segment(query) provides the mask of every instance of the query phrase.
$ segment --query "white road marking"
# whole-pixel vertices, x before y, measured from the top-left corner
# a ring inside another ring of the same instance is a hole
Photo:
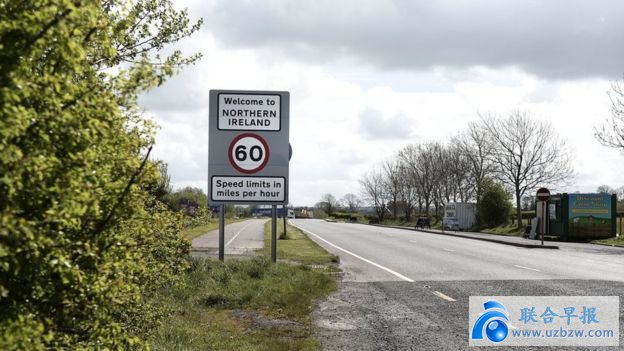
[[[230,239],[225,245],[225,247],[226,247],[232,243],[236,238],[236,237],[244,231],[251,223],[250,223],[246,225]]]
[[[402,275],[401,274],[381,265],[367,259],[352,252],[345,249],[334,244],[314,233],[308,230],[302,228],[294,224],[292,225],[301,230],[311,235],[333,247],[350,255],[359,259],[376,267],[394,275],[399,278],[406,281],[411,282],[415,281],[411,279]]]
[[[541,270],[537,269],[524,266],[518,265],[514,265],[515,267],[528,270],[539,272],[541,272]]]
[[[432,291],[432,293],[438,297],[439,297],[445,300],[453,302],[456,301],[456,300],[438,291]]]

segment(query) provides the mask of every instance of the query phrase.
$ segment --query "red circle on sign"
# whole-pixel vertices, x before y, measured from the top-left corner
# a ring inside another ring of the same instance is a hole
[[[548,201],[550,198],[550,193],[549,189],[545,188],[541,188],[537,191],[536,196],[539,201]]]
[[[230,144],[228,150],[228,154],[229,160],[232,166],[238,171],[245,174],[252,174],[256,173],[260,171],[267,165],[270,155],[269,147],[267,142],[260,136],[256,134],[252,133],[244,133],[235,137]],[[234,147],[242,138],[250,138],[255,139],[263,146],[265,155],[263,161],[256,167],[252,169],[246,169],[239,166],[233,156]]]

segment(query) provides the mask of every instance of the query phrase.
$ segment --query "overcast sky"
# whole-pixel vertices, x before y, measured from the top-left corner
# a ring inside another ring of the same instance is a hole
[[[569,188],[558,190],[590,192],[602,184],[624,186],[624,155],[599,145],[592,132],[610,116],[608,92],[611,83],[622,78],[624,64],[624,1],[537,0],[389,1],[270,0],[266,1],[222,0],[186,0],[174,2],[178,8],[187,7],[192,18],[205,18],[202,31],[179,45],[188,55],[201,50],[205,57],[197,64],[187,68],[165,85],[140,98],[147,115],[161,125],[154,156],[168,162],[174,188],[191,185],[207,189],[207,147],[208,97],[210,89],[283,90],[291,92],[290,137],[294,152],[290,167],[290,202],[295,205],[314,205],[325,192],[340,198],[348,192],[361,194],[357,180],[364,171],[394,154],[405,145],[431,140],[445,141],[462,130],[482,112],[504,114],[517,109],[529,111],[534,118],[550,121],[574,152],[576,176]]]

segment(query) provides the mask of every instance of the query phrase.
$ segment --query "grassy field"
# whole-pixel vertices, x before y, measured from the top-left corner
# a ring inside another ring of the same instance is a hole
[[[278,257],[291,262],[272,264],[265,254],[270,254],[270,238],[265,244],[264,255],[251,259],[229,259],[223,262],[208,258],[192,258],[191,268],[184,278],[184,283],[162,291],[156,298],[164,300],[171,309],[170,316],[150,341],[154,350],[295,350],[320,350],[320,343],[312,338],[311,310],[314,301],[323,298],[336,289],[336,280],[327,272],[335,270],[335,257],[329,254],[293,227],[288,227],[288,237],[278,241]],[[307,264],[322,265],[311,269]],[[269,238],[269,228],[264,238]]]
[[[218,219],[212,219],[208,224],[191,228],[187,228],[181,231],[180,235],[188,240],[192,240],[197,237],[206,233],[213,230],[218,229]],[[226,225],[240,221],[245,219],[226,219],[225,221]]]
[[[278,239],[277,248],[277,256],[278,260],[283,260],[294,261],[308,265],[326,265],[340,262],[338,257],[330,254],[310,239],[298,229],[290,225],[287,225],[287,235],[283,236],[283,222],[279,220],[277,228],[277,235]],[[265,257],[270,257],[271,251],[271,221],[265,222],[265,238],[264,253]]]

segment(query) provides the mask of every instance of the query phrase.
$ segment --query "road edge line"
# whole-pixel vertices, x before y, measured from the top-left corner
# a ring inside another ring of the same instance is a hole
[[[246,225],[230,239],[224,246],[224,248],[231,244],[237,237],[240,234],[250,225],[252,224],[250,223]]]
[[[350,255],[359,259],[376,267],[394,275],[399,278],[405,281],[409,282],[413,282],[415,281],[401,274],[381,265],[369,260],[350,251],[338,246],[334,244],[314,233],[308,230],[302,228],[298,226],[291,222],[291,225],[302,231],[311,235],[333,247]]]
[[[457,300],[441,292],[436,290],[437,291],[432,291],[433,295],[434,295],[442,299],[447,301],[454,302]]]

